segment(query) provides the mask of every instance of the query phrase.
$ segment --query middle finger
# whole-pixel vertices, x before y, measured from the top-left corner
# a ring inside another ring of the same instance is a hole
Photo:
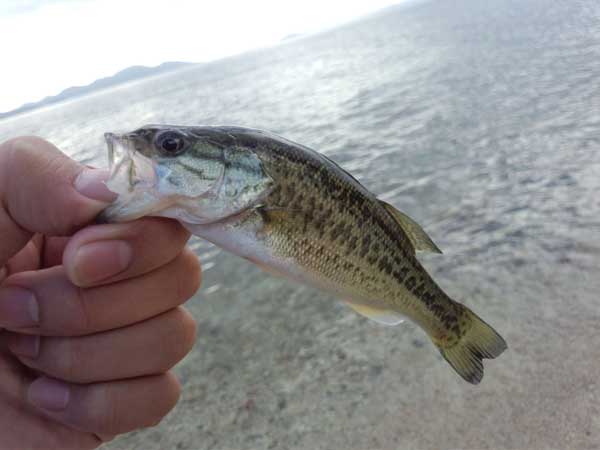
[[[195,322],[189,313],[181,306],[152,319],[124,328],[82,337],[43,337],[11,333],[7,335],[8,347],[19,359],[25,365],[52,377],[75,383],[89,383],[137,377],[165,373],[184,357],[192,348],[195,338]]]
[[[133,277],[149,272],[169,262],[181,252],[189,238],[189,233],[176,220],[148,217],[128,223],[97,225],[88,227],[75,234],[69,241],[64,250],[63,264],[71,281],[75,284],[82,287],[98,286]]]
[[[154,271],[135,278],[97,287],[82,289],[72,284],[66,276],[63,265],[43,270],[18,273],[7,278],[0,290],[0,327],[21,333],[51,336],[74,336],[91,334],[130,325],[158,315],[183,303],[195,293],[200,283],[200,268],[198,260],[194,253],[186,248],[181,254],[168,264]]]

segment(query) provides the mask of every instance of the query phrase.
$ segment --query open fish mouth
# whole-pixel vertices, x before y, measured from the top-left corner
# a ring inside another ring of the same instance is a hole
[[[110,175],[106,183],[107,188],[118,195],[117,199],[99,215],[96,221],[100,223],[121,222],[130,221],[163,209],[168,205],[168,200],[159,195],[158,186],[159,178],[157,164],[151,159],[136,151],[132,140],[128,136],[111,133],[105,133],[104,137],[107,145]]]
[[[126,135],[119,135],[106,132],[104,136],[107,144],[110,175],[107,185],[110,190],[119,194],[133,191],[137,188],[146,189],[150,189],[156,186],[157,179],[155,167],[155,163],[150,159],[135,150],[133,143]]]

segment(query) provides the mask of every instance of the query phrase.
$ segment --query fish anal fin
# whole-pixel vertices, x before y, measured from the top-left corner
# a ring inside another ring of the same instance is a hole
[[[380,324],[388,326],[394,326],[398,325],[404,321],[404,317],[398,313],[390,310],[381,309],[375,308],[361,304],[346,300],[345,303],[352,308],[355,312],[372,320]]]
[[[425,251],[442,254],[442,252],[422,228],[422,227],[406,214],[400,211],[393,206],[381,200],[378,200],[381,204],[395,220],[398,223],[409,239],[416,251]]]

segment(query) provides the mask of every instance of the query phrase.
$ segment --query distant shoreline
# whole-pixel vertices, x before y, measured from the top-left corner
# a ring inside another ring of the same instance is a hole
[[[140,66],[132,66],[120,71],[112,76],[101,78],[85,86],[77,86],[68,88],[56,95],[47,97],[37,102],[28,103],[10,111],[0,113],[0,120],[38,109],[47,106],[90,94],[97,91],[129,82],[146,78],[156,75],[174,71],[184,67],[190,67],[197,64],[188,62],[166,62],[154,67]]]

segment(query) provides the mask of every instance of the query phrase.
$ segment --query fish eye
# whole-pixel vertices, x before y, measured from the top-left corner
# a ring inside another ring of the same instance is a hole
[[[185,150],[186,146],[186,141],[185,137],[181,134],[177,132],[173,131],[168,131],[158,135],[155,139],[155,145],[164,155],[169,156],[176,156],[180,154]]]

